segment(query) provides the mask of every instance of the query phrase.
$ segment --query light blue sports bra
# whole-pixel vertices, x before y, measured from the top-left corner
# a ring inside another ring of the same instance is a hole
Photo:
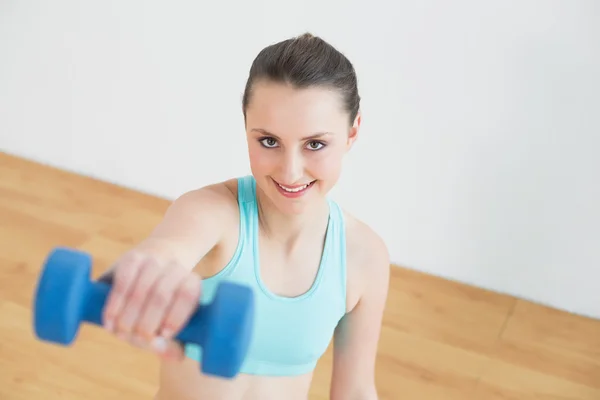
[[[319,270],[312,286],[306,293],[296,297],[283,297],[270,292],[261,279],[258,249],[258,210],[256,198],[256,183],[253,176],[246,176],[238,179],[238,199],[240,215],[240,233],[237,248],[233,257],[226,267],[217,274],[202,281],[201,305],[211,301],[219,282],[225,280],[237,282],[247,285],[253,289],[256,303],[255,318],[255,329],[247,357],[239,372],[249,374],[279,376],[304,374],[312,371],[330,343],[336,326],[346,312],[346,244],[345,225],[342,210],[334,201],[329,200],[330,214],[324,249]],[[187,344],[185,350],[186,356],[197,361],[201,360],[202,350],[199,346]]]

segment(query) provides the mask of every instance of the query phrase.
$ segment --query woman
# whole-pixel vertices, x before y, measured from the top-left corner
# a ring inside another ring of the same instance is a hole
[[[173,202],[162,220],[149,237],[118,260],[111,270],[114,288],[108,300],[104,316],[106,328],[123,339],[155,351],[162,357],[159,390],[155,399],[291,400],[307,398],[314,367],[333,338],[334,342],[334,361],[330,398],[334,400],[377,399],[375,383],[375,359],[389,279],[389,256],[383,240],[366,225],[341,209],[327,194],[339,178],[344,157],[356,140],[360,128],[359,97],[354,68],[347,58],[322,39],[305,34],[267,47],[260,52],[252,64],[243,99],[243,110],[252,175],[207,186],[184,194]],[[201,374],[198,367],[202,352],[194,346],[182,348],[169,340],[180,330],[199,302],[209,299],[218,283],[224,279],[232,279],[251,286],[256,296],[256,328],[249,354],[240,374],[231,380]]]

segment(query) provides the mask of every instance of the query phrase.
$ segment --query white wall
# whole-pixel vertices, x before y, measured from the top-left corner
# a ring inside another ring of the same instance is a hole
[[[317,1],[290,4],[272,0],[245,2],[185,2],[147,1],[6,1],[0,3],[0,149],[5,151],[170,198],[196,186],[248,172],[240,98],[252,58],[265,45],[308,30],[332,42],[353,60],[360,74],[364,114],[362,137],[348,159],[345,176],[333,195],[351,211],[373,225],[386,239],[396,263],[600,318],[600,194],[600,67],[600,4],[596,1],[404,1],[397,4],[383,0],[366,8],[365,2]]]

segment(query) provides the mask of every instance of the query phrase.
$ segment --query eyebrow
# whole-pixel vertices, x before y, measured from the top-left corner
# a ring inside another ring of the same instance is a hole
[[[313,134],[302,138],[302,140],[312,140],[320,138],[324,136],[332,135],[332,133],[330,132],[317,132]],[[251,131],[274,137],[274,138],[279,139],[280,139],[278,136],[264,129],[258,128],[252,128]]]

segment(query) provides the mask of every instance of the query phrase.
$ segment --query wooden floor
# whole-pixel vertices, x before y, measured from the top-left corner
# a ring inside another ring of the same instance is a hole
[[[0,153],[0,379],[0,400],[109,399],[151,399],[156,387],[157,360],[150,354],[123,344],[96,327],[83,326],[77,343],[71,348],[58,347],[36,341],[32,333],[31,313],[32,295],[41,264],[50,249],[59,244],[90,251],[96,259],[94,277],[98,276],[116,256],[140,239],[158,222],[168,202],[75,175],[48,168]],[[600,399],[600,322],[570,315],[527,302],[394,267],[389,298],[379,350],[377,382],[381,400],[443,400]],[[310,399],[327,400],[331,359],[330,350],[319,363]]]

